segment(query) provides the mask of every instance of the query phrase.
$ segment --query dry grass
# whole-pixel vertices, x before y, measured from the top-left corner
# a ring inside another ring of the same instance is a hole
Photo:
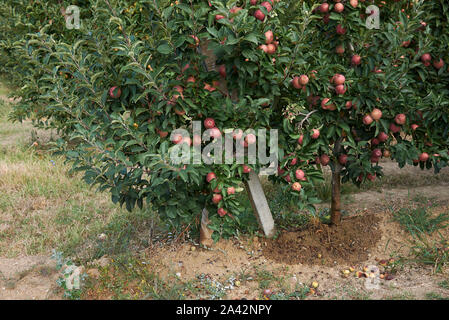
[[[60,157],[54,157],[50,154],[41,150],[41,140],[38,146],[33,146],[32,129],[31,124],[12,124],[8,122],[7,117],[11,107],[4,98],[7,92],[4,86],[0,88],[0,235],[0,257],[15,257],[21,255],[49,254],[54,249],[61,251],[66,255],[79,255],[87,259],[107,253],[129,249],[129,246],[134,245],[136,233],[144,230],[147,221],[154,217],[149,210],[130,213],[111,202],[109,193],[98,193],[83,182],[80,175],[69,175],[69,168]],[[101,232],[109,235],[106,241],[100,241],[96,238]]]

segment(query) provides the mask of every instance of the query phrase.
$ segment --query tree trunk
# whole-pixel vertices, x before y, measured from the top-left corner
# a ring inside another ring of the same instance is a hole
[[[338,157],[341,151],[341,138],[336,141],[334,145],[333,154],[335,159],[334,161],[334,165],[332,169],[332,178],[331,182],[332,186],[331,214],[331,225],[339,225],[341,221],[341,187],[340,189],[341,182],[341,171],[342,167],[338,160]]]
[[[341,204],[340,197],[341,199],[340,189],[340,185],[341,179],[340,175],[341,167],[337,160],[335,163],[335,165],[334,169],[332,173],[332,191],[331,214],[331,224],[336,225],[340,224],[341,220]]]

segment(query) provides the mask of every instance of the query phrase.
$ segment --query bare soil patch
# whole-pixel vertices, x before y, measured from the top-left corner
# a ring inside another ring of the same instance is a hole
[[[278,262],[289,264],[323,265],[330,266],[345,263],[353,264],[364,261],[368,258],[368,250],[375,246],[381,237],[379,226],[379,217],[372,214],[367,215],[355,216],[343,219],[340,226],[331,226],[320,223],[310,227],[305,230],[292,232],[283,232],[278,238],[267,241],[267,245],[264,249],[264,255],[269,258]]]

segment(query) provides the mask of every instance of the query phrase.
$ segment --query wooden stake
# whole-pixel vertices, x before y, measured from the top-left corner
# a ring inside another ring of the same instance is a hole
[[[259,223],[266,237],[273,237],[275,234],[275,230],[274,221],[259,179],[258,175],[252,170],[249,174],[249,179],[246,183],[247,190],[248,194],[250,200],[255,214]]]

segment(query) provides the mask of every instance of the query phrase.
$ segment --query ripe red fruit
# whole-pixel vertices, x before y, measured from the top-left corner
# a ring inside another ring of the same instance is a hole
[[[332,82],[336,85],[341,85],[345,83],[345,79],[346,80],[344,75],[340,74],[335,74],[332,78]]]
[[[422,153],[421,153],[419,157],[419,161],[424,162],[426,162],[429,158],[429,154],[425,152],[424,152]]]
[[[336,30],[337,34],[342,35],[344,35],[345,34],[347,30],[344,28],[339,24],[338,24],[336,28]]]
[[[217,21],[225,18],[225,16],[217,14],[216,16],[215,14],[215,20]]]
[[[168,132],[166,131],[162,131],[158,130],[158,133],[161,138],[165,138],[168,134]]]
[[[301,180],[305,177],[305,174],[303,170],[299,169],[295,171],[295,175],[296,179]]]
[[[227,189],[227,193],[228,195],[235,194],[235,188],[233,187],[228,187]]]
[[[341,165],[345,165],[347,162],[348,156],[345,154],[341,154],[338,159],[338,160]]]
[[[213,118],[207,118],[204,120],[204,124],[205,128],[210,129],[214,127],[215,127],[215,122]]]
[[[230,13],[234,14],[240,11],[241,9],[242,11],[242,8],[235,6],[234,7],[230,9]]]
[[[267,12],[271,12],[272,8],[271,4],[269,2],[265,1],[261,3],[261,6],[265,7],[267,11]]]
[[[251,172],[251,168],[246,165],[243,165],[243,173],[247,173]]]
[[[353,55],[351,59],[351,64],[355,66],[360,65],[361,63],[361,57],[358,55]]]
[[[368,173],[366,177],[368,180],[373,181],[376,179],[376,174],[372,175],[371,173]]]
[[[377,138],[373,138],[371,141],[371,145],[376,146],[374,145],[379,145],[380,143],[379,139]]]
[[[358,0],[350,0],[350,3],[353,8],[356,8],[358,5]]]
[[[420,126],[416,124],[412,124],[411,127],[414,132],[415,130]]]
[[[188,82],[186,83],[195,83],[196,81],[195,77],[193,76],[189,76],[186,81]]]
[[[254,17],[259,20],[262,21],[265,19],[265,14],[259,9],[257,9],[254,13]]]
[[[325,98],[321,101],[321,105],[322,109],[326,110],[333,104],[329,103],[330,99],[329,98]]]
[[[377,137],[380,142],[384,142],[387,141],[388,137],[388,135],[384,132],[380,132]]]
[[[254,134],[250,133],[251,134],[247,134],[244,140],[245,140],[245,142],[249,145],[254,144],[256,141],[256,136]]]
[[[218,211],[217,210],[219,216],[222,217],[226,215],[227,213],[227,211],[223,208],[219,208]]]
[[[290,163],[291,166],[293,166],[297,164],[297,158],[293,158]]]
[[[171,139],[173,143],[178,144],[182,142],[183,140],[183,136],[180,134],[174,134],[171,138]]]
[[[365,115],[363,118],[363,122],[365,125],[369,125],[374,121],[372,117],[369,115]]]
[[[370,114],[372,118],[376,121],[380,120],[382,116],[382,111],[380,109],[376,108],[374,108],[371,112]]]
[[[265,37],[265,41],[267,45],[268,44],[272,43],[274,39],[274,35],[272,31],[270,30],[269,30],[264,33]]]
[[[432,58],[431,59],[431,55],[428,53],[426,53],[421,56],[421,61],[424,63],[430,63]]]
[[[302,74],[299,78],[299,81],[301,85],[306,85],[309,81],[309,80],[308,76],[303,74],[303,76]]]
[[[382,150],[378,149],[374,149],[372,152],[372,157],[379,158],[382,156]]]
[[[276,51],[276,46],[273,44],[268,44],[267,47],[267,54],[271,54],[270,55],[275,53]]]
[[[346,109],[351,109],[353,105],[352,101],[347,101],[345,105]]]
[[[312,129],[312,134],[311,138],[314,139],[318,139],[318,138],[320,135],[320,131],[317,129]]]
[[[344,8],[344,5],[341,3],[336,3],[334,6],[334,11],[338,13],[339,13],[343,12]]]
[[[320,12],[323,13],[327,13],[329,10],[329,4],[325,2],[321,4],[319,8]]]
[[[339,95],[341,95],[345,93],[346,91],[346,89],[344,85],[337,85],[335,88],[336,93]]]
[[[250,4],[252,5],[256,5],[258,1],[259,0],[250,0]]]
[[[330,159],[328,155],[324,154],[323,155],[322,154],[320,158],[320,162],[323,166],[327,166],[330,161]]]
[[[389,128],[392,133],[399,133],[401,130],[401,128],[397,126],[393,123],[391,123]]]
[[[114,99],[118,99],[121,95],[121,89],[116,86],[114,86],[109,89],[109,96]]]
[[[236,140],[240,140],[242,138],[243,134],[243,130],[241,129],[235,129],[233,132],[233,138]]]
[[[212,202],[215,204],[218,204],[222,199],[223,198],[221,194],[217,193],[215,193],[212,198]]]
[[[406,115],[404,114],[397,114],[395,118],[395,122],[399,125],[404,125],[406,122]]]
[[[303,143],[304,135],[301,134],[297,141],[299,145],[302,145]]]
[[[302,85],[300,83],[300,78],[297,76],[295,76],[292,80],[292,84],[294,88],[298,89],[302,89]]]
[[[215,127],[212,128],[208,130],[210,130],[210,136],[213,138],[219,138],[221,135],[221,133],[219,129]]]
[[[444,62],[441,58],[439,61],[435,61],[434,60],[433,65],[436,69],[440,69],[444,67]]]
[[[216,179],[216,176],[214,172],[209,172],[206,177],[206,181],[209,183],[214,179]]]
[[[294,182],[291,187],[293,190],[298,192],[300,191],[302,187],[300,183],[298,182]]]
[[[345,49],[343,45],[338,45],[336,48],[336,53],[340,55],[342,55],[345,51]]]

